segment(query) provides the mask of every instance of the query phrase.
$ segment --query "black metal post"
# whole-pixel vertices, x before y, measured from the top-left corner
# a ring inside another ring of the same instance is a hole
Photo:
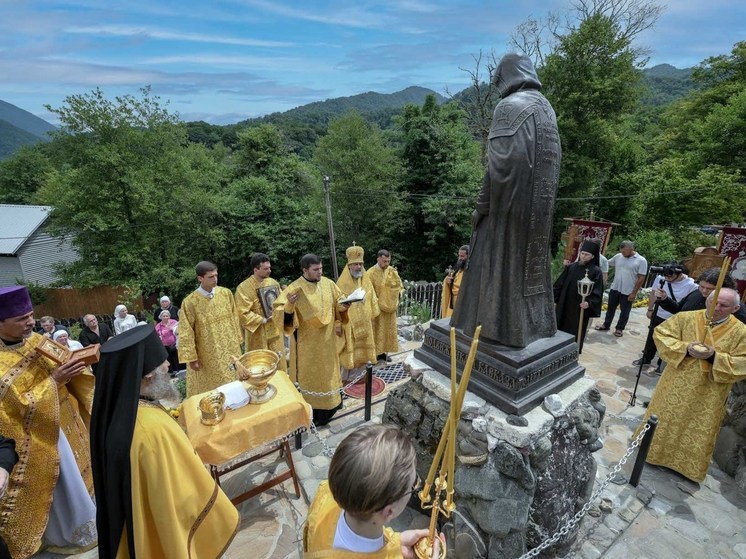
[[[644,365],[644,347],[643,352],[640,358],[640,362],[637,374],[635,385],[630,400],[629,405],[634,406],[636,402],[636,393]],[[658,309],[660,305],[660,301],[656,299],[650,320],[649,329],[653,329],[652,322],[656,315]],[[661,290],[666,280],[661,280],[659,286]]]
[[[298,450],[302,448],[302,433],[297,433],[295,436],[295,449]]]
[[[366,366],[365,389],[365,407],[364,418],[365,422],[370,421],[371,417],[372,399],[372,390],[373,368],[373,364],[369,361]]]
[[[658,421],[657,416],[651,415],[646,423],[651,427],[644,436],[640,444],[637,456],[629,482],[633,487],[637,487],[655,431]]]

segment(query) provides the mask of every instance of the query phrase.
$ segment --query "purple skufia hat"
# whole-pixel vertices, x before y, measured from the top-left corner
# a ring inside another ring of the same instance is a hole
[[[33,311],[33,307],[28,290],[25,286],[14,286],[0,287],[0,320],[17,317],[27,314]]]

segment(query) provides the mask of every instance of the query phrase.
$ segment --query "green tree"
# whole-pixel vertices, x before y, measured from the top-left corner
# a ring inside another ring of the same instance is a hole
[[[47,155],[47,144],[38,144],[34,146],[25,146],[17,150],[11,157],[0,162],[0,203],[11,204],[30,204],[36,192],[42,184],[47,173],[52,170],[52,166]]]
[[[103,284],[127,285],[147,293],[163,290],[183,294],[193,282],[193,266],[197,261],[219,255],[225,243],[225,232],[218,227],[220,221],[222,169],[205,147],[187,143],[185,130],[146,87],[140,97],[124,96],[109,101],[99,88],[88,94],[68,96],[61,108],[47,108],[59,116],[63,129],[54,140],[57,168],[48,174],[36,197],[37,202],[54,205],[50,223],[58,234],[72,233],[81,259],[61,269],[63,283],[84,287]]]
[[[559,196],[555,216],[555,234],[559,235],[562,218],[588,214],[585,198],[603,192],[605,179],[611,175],[617,161],[610,158],[611,154],[623,156],[615,147],[618,142],[616,131],[624,116],[635,107],[641,92],[639,86],[640,73],[636,68],[636,55],[627,36],[623,34],[612,18],[596,13],[581,21],[577,28],[560,38],[556,50],[545,59],[546,63],[540,70],[540,78],[545,87],[545,93],[556,111],[563,150],[562,170],[560,176]]]
[[[250,255],[255,252],[264,252],[272,258],[274,276],[281,279],[294,279],[300,272],[298,265],[299,257],[308,252],[318,252],[322,257],[329,254],[325,239],[318,224],[324,220],[321,208],[321,177],[312,166],[287,150],[279,130],[274,125],[265,124],[243,130],[238,135],[236,149],[231,157],[232,179],[226,189],[227,201],[225,205],[223,227],[227,234],[225,249],[220,265],[222,281],[229,285],[236,285],[251,273],[249,262]]]
[[[484,170],[481,161],[479,143],[473,139],[466,125],[463,110],[453,103],[438,106],[434,96],[429,95],[421,107],[407,104],[398,120],[404,172],[401,188],[407,197],[404,210],[406,217],[400,224],[400,235],[394,244],[402,256],[402,272],[406,277],[416,279],[440,279],[447,264],[453,261],[458,247],[468,241],[471,231],[471,219]]]
[[[367,264],[372,264],[377,249],[391,247],[402,217],[402,196],[397,187],[397,180],[401,173],[401,166],[395,150],[387,144],[385,137],[377,126],[370,124],[356,111],[350,111],[345,115],[331,122],[327,134],[317,142],[314,160],[322,173],[330,177],[330,190],[339,261],[344,263],[344,249],[355,242],[368,250]]]

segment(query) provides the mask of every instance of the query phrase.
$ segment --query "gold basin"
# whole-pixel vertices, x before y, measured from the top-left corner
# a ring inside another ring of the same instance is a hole
[[[276,394],[276,388],[268,382],[276,372],[279,361],[279,355],[271,350],[264,349],[250,351],[237,358],[233,358],[235,367],[237,372],[238,379],[249,385],[247,389],[251,396],[250,403],[260,404],[269,400]]]
[[[222,421],[225,415],[224,405],[225,399],[225,395],[219,391],[214,391],[199,400],[199,409],[201,414],[200,421],[206,425],[215,425]]]

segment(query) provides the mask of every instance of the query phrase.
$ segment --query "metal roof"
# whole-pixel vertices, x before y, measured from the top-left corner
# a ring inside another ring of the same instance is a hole
[[[51,206],[40,206],[22,205],[0,204],[0,255],[15,255],[28,238],[43,224],[52,208]]]

